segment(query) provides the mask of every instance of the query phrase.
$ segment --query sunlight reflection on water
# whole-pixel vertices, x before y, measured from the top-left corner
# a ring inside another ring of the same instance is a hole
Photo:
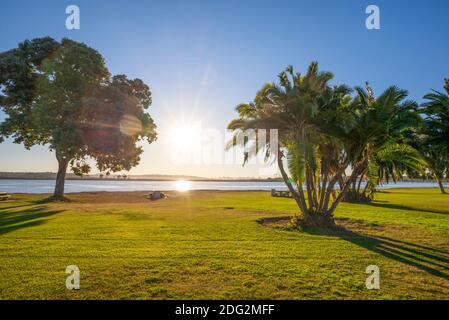
[[[191,190],[191,183],[190,181],[182,180],[177,180],[179,181],[174,181],[175,189],[177,191],[183,192]]]

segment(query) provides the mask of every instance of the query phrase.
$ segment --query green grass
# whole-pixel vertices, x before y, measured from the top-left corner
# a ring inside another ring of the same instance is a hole
[[[172,193],[170,199],[148,202],[142,192],[126,193],[86,193],[69,195],[70,203],[44,203],[42,195],[15,195],[10,201],[0,202],[0,299],[276,299],[446,299],[449,294],[449,195],[440,195],[436,189],[399,189],[380,193],[373,204],[342,204],[337,211],[338,224],[345,230],[331,232],[319,229],[292,231],[285,228],[288,218],[297,210],[292,199],[271,198],[268,192],[194,192],[182,194]],[[366,267],[372,264],[379,265],[381,272],[381,290],[369,290],[365,289]],[[65,287],[67,265],[77,265],[81,272],[81,290],[69,291]]]

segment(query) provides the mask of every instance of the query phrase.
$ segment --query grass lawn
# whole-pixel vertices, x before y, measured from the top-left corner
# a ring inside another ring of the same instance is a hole
[[[43,195],[14,195],[10,201],[0,202],[0,299],[287,299],[447,299],[449,295],[449,195],[440,195],[436,189],[395,189],[378,194],[377,201],[371,204],[341,204],[336,213],[338,223],[344,230],[331,232],[318,229],[291,231],[285,227],[289,217],[297,210],[292,199],[271,198],[269,192],[222,192],[202,191],[186,193],[171,193],[169,199],[152,202],[147,201],[143,192],[115,193],[90,193],[70,194],[68,203],[42,203]],[[366,290],[365,283],[367,265],[379,265],[381,273],[381,290]],[[69,291],[65,287],[67,265],[77,265],[81,272],[81,290]]]

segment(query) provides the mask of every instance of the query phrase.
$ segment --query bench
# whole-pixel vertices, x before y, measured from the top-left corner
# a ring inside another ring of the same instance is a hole
[[[274,189],[271,189],[271,196],[274,197],[293,198],[292,197],[290,191],[278,191]]]
[[[9,198],[12,196],[4,192],[0,192],[0,201],[4,201],[9,199]]]
[[[156,200],[163,199],[167,197],[167,195],[159,191],[155,191],[151,193],[147,196],[147,199],[152,200]]]

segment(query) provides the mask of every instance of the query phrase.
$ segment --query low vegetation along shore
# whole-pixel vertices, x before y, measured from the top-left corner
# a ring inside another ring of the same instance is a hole
[[[446,299],[449,295],[449,197],[435,189],[395,189],[378,193],[376,201],[368,204],[343,203],[336,212],[337,229],[309,228],[305,230],[289,228],[289,219],[298,209],[292,199],[271,198],[268,192],[225,192],[211,191],[180,193],[172,192],[168,199],[149,202],[143,192],[115,193],[91,193],[69,194],[70,201],[62,203],[45,203],[42,195],[14,195],[10,200],[0,203],[0,238],[2,243],[0,253],[0,299],[48,299],[83,299],[88,298],[131,299],[311,299],[315,298],[348,299]],[[381,274],[381,290],[369,290],[365,288],[366,267],[373,264],[379,266]],[[81,289],[72,291],[65,289],[66,269],[70,265],[78,265],[81,273]]]

